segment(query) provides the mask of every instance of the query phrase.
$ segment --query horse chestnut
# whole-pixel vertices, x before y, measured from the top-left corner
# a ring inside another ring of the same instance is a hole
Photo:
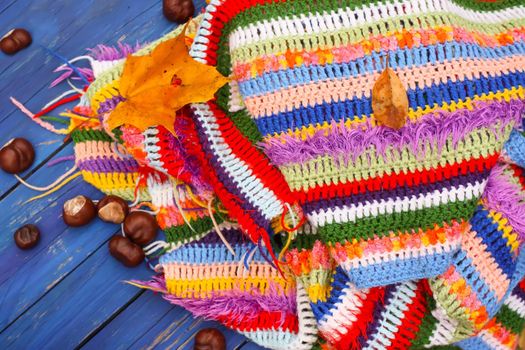
[[[145,245],[149,243],[154,240],[157,234],[158,226],[156,219],[151,215],[145,212],[139,211],[134,211],[129,214],[124,221],[123,228],[125,235],[135,243],[141,245]]]
[[[163,0],[163,13],[166,18],[170,21],[175,22],[181,24],[187,22],[193,15],[195,11],[195,8],[192,0]]]
[[[96,208],[92,200],[84,196],[80,195],[65,202],[63,208],[63,220],[68,226],[77,227],[86,225],[94,219],[97,213]]]
[[[195,339],[194,350],[226,350],[226,341],[224,335],[218,330],[214,328],[207,328],[201,330],[196,334]]]
[[[0,149],[0,168],[8,173],[15,174],[25,171],[32,165],[35,157],[35,152],[31,143],[23,138],[14,138]]]
[[[106,195],[103,199],[99,201],[97,205],[98,213],[99,218],[104,221],[113,223],[118,224],[122,223],[128,214],[129,210],[129,206],[122,198],[112,195]]]
[[[145,255],[141,247],[136,244],[132,242],[127,238],[120,235],[114,235],[110,240],[108,245],[110,254],[119,261],[123,264],[128,267],[134,267],[138,265],[145,259]]]
[[[29,46],[32,42],[32,38],[30,34],[26,29],[18,28],[13,30],[3,37],[0,41],[0,50],[6,54],[12,55],[25,48]]]
[[[14,236],[15,244],[21,249],[29,249],[35,246],[39,242],[40,238],[40,232],[36,225],[28,224],[23,226],[16,230]]]

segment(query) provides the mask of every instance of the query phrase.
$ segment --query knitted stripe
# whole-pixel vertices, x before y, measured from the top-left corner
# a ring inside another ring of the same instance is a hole
[[[443,206],[452,205],[457,202],[464,201],[470,201],[480,196],[485,186],[485,182],[478,182],[458,187],[445,188],[441,191],[437,190],[429,193],[420,192],[418,196],[401,196],[393,197],[372,202],[363,202],[340,207],[336,206],[314,212],[309,214],[309,218],[312,223],[317,226],[323,226],[331,224],[343,224],[354,223],[358,224],[363,221],[390,215],[399,216],[404,213],[411,212]],[[423,223],[419,227],[426,228],[429,224]],[[380,228],[377,233],[385,233]],[[385,223],[388,219],[380,219]]]
[[[503,305],[495,317],[495,320],[507,329],[516,334],[519,334],[523,328],[525,324],[525,319],[516,312],[511,309],[507,306]]]
[[[427,308],[424,316],[422,317],[420,326],[415,338],[412,341],[412,345],[409,349],[417,349],[421,348],[426,345],[430,342],[430,338],[434,332],[437,327],[438,322],[436,318],[433,313],[436,308],[436,304],[431,291],[429,287],[427,282],[425,280],[421,282],[424,284],[426,293],[425,294],[425,301]]]
[[[520,71],[517,67],[507,64],[502,64],[502,70],[496,70],[488,65],[491,62],[508,62],[509,58],[521,59],[524,48],[523,42],[524,32],[518,29],[499,34],[495,37],[476,33],[470,33],[460,28],[447,26],[424,30],[402,31],[388,35],[379,35],[370,41],[364,41],[331,49],[319,49],[312,51],[300,50],[277,53],[277,57],[271,57],[272,63],[267,63],[260,58],[247,62],[237,62],[233,69],[239,81],[239,89],[245,97],[258,96],[257,92],[272,92],[270,81],[278,76],[278,67],[287,64],[291,74],[284,75],[282,80],[276,82],[280,88],[291,88],[301,83],[319,83],[325,74],[337,79],[357,79],[365,73],[376,73],[381,66],[380,55],[367,48],[372,42],[374,46],[383,46],[382,49],[389,52],[389,65],[399,73],[407,82],[406,86],[413,88],[423,82],[427,87],[430,81],[443,81],[443,76],[430,77],[427,73],[430,64],[435,64],[436,72],[443,74],[443,69],[447,64],[454,69],[463,67],[469,71],[468,62],[480,64],[479,70],[490,75]],[[320,62],[324,62],[327,70],[308,75],[303,73],[316,71],[313,66]],[[471,77],[480,78],[480,71],[472,70],[466,75],[462,72],[458,72],[460,77]],[[420,73],[424,79],[418,82],[410,73]],[[345,66],[350,62],[357,70],[353,73]],[[509,41],[515,40],[515,46],[509,46]],[[497,39],[506,37],[507,43]],[[366,85],[365,81],[355,80],[362,82],[358,86]],[[425,44],[421,40],[431,41]]]
[[[514,162],[521,167],[525,167],[525,135],[515,130],[511,134],[509,139],[505,145],[505,149],[507,153]]]
[[[210,159],[214,165],[213,167],[221,177],[221,183],[227,186],[229,191],[243,202],[247,202],[253,209],[257,208],[261,210],[261,216],[257,223],[262,226],[268,226],[269,220],[280,215],[283,210],[283,203],[277,198],[275,193],[269,189],[264,187],[252,169],[240,159],[236,158],[232,150],[226,153],[221,153],[217,150],[228,146],[224,145],[225,139],[220,137],[220,133],[218,121],[212,112],[203,106],[196,107],[195,114],[198,128],[204,132],[200,135],[207,138],[201,140],[204,145],[204,149],[211,155]],[[207,128],[211,130],[212,127],[219,132],[218,136],[212,135],[210,131],[205,131]],[[222,200],[228,210],[227,201]],[[237,216],[235,212],[231,212],[230,215]],[[238,222],[243,228],[243,222]],[[221,198],[220,192],[218,197]]]
[[[366,53],[381,47],[379,34],[389,32],[383,28],[387,26],[403,36],[406,42],[400,41],[401,46],[411,46],[420,40],[429,45],[446,42],[447,33],[437,31],[437,38],[422,40],[416,35],[411,43],[409,35],[402,35],[417,30],[425,29],[429,30],[436,27],[454,27],[459,26],[477,35],[492,34],[494,38],[485,36],[483,42],[503,44],[514,43],[513,37],[507,32],[524,24],[525,7],[514,9],[513,14],[514,20],[509,19],[495,23],[477,23],[467,20],[455,14],[428,12],[421,14],[408,15],[396,17],[388,17],[382,20],[373,21],[364,18],[360,19],[371,24],[357,23],[353,25],[348,22],[347,17],[359,16],[359,11],[351,11],[340,9],[331,15],[323,15],[315,14],[306,18],[293,17],[286,21],[280,20],[264,24],[254,23],[247,30],[242,27],[240,34],[232,33],[230,39],[232,50],[231,55],[234,65],[238,62],[246,62],[254,59],[258,56],[284,54],[289,48],[291,52],[307,48],[313,51],[321,49],[332,50],[348,44],[353,44],[363,41]],[[284,38],[278,36],[287,32],[298,38],[289,45]],[[410,11],[410,5],[421,3],[407,0],[396,2],[402,6],[407,6],[402,11]],[[260,27],[264,27],[265,36],[260,36],[256,34]],[[314,25],[302,22],[304,19],[319,22]],[[516,38],[520,38],[518,28]],[[417,18],[421,21],[409,21]],[[301,39],[306,45],[301,45]],[[287,61],[295,63],[294,59]],[[395,43],[393,48],[397,49]]]
[[[297,190],[293,192],[301,203],[308,201],[341,197],[345,197],[369,191],[392,190],[398,187],[413,187],[422,184],[428,184],[450,179],[461,174],[464,175],[470,172],[478,171],[481,172],[491,169],[497,161],[498,154],[488,154],[478,157],[474,157],[469,160],[464,160],[458,163],[444,165],[439,165],[431,170],[400,170],[392,174],[385,172],[384,176],[377,176],[368,178],[364,178],[360,181],[361,177],[351,177],[347,176],[342,183],[336,184],[318,184],[307,190],[303,189]]]
[[[349,119],[361,118],[372,114],[371,103],[371,98],[362,98],[352,97],[352,99],[329,103],[325,102],[312,106],[300,106],[294,110],[256,119],[256,123],[263,136],[294,130],[309,126],[311,122],[318,123],[328,123],[334,120],[338,122],[344,122]],[[460,83],[451,83],[441,86],[432,86],[433,91],[407,91],[410,103],[410,107],[413,111],[417,109],[442,103],[441,96],[448,96],[443,99],[447,105],[453,102],[459,102],[463,99],[477,97],[476,88],[482,90],[479,95],[503,92],[507,95],[512,94],[512,89],[519,85],[524,85],[525,81],[524,74],[508,77],[514,80],[516,77],[515,86],[506,82],[510,80],[488,79],[478,82],[475,86],[473,81],[464,85]],[[523,98],[524,90],[518,86],[516,95]],[[448,97],[451,91],[458,91],[459,95],[454,98]],[[498,86],[502,87],[489,90],[488,86]]]
[[[388,349],[409,349],[411,346],[413,341],[420,330],[424,318],[428,311],[428,305],[425,297],[428,292],[428,288],[424,281],[418,281],[415,289],[414,290],[414,296],[407,305],[407,308],[400,318],[397,331],[394,336]]]
[[[335,275],[332,284],[332,292],[330,297],[327,302],[314,304],[312,306],[318,320],[319,331],[322,336],[338,348],[353,349],[357,349],[361,347],[359,338],[366,335],[366,325],[373,321],[374,311],[375,307],[381,303],[379,302],[383,297],[384,292],[379,288],[368,290],[358,290],[350,284],[342,270],[338,269]]]
[[[515,72],[516,68],[515,63],[525,65],[525,56],[510,57],[504,62],[486,62],[487,66],[491,67],[492,71],[480,72],[470,72],[449,62],[437,67],[433,64],[426,65],[425,69],[407,70],[396,72],[406,85],[412,114],[419,107],[423,108],[429,105],[457,102],[485,95],[489,92],[488,85],[492,83],[500,84],[505,87],[497,90],[502,92],[520,88],[520,81],[522,74]],[[333,97],[329,94],[319,94],[319,90],[327,92],[332,91],[337,91],[337,100],[342,101],[355,101],[356,108],[352,108],[350,104],[342,104],[347,112],[356,112],[345,117],[369,115],[370,109],[365,109],[361,115],[357,113],[357,104],[367,105],[371,103],[368,94],[381,72],[376,72],[371,75],[347,78],[333,77],[334,80],[305,83],[299,86],[290,88],[282,87],[279,91],[271,90],[260,96],[250,97],[250,91],[241,90],[246,97],[245,104],[257,122],[264,117],[265,124],[258,123],[264,134],[278,133],[285,130],[270,129],[264,125],[278,124],[270,120],[286,117],[285,113],[294,109],[301,113],[300,107],[314,108],[330,102]],[[448,96],[448,90],[459,92],[462,86],[473,86],[477,86],[467,96]],[[453,71],[458,71],[456,84],[446,83],[447,77]],[[343,119],[344,115],[336,114],[333,119]],[[351,88],[353,92],[351,99],[346,94]],[[483,76],[488,75],[493,79],[493,83]],[[433,74],[433,80],[424,79],[431,74]],[[479,64],[479,62],[473,61],[469,64]],[[309,112],[305,109],[303,115]],[[471,78],[473,73],[476,79]],[[302,124],[294,127],[300,128]],[[292,99],[291,96],[299,96]],[[261,89],[257,89],[259,94]]]

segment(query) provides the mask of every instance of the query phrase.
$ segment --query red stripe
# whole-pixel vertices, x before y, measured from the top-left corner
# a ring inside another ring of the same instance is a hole
[[[265,187],[271,190],[281,201],[291,203],[293,202],[291,192],[285,179],[281,172],[270,163],[269,159],[252,144],[238,129],[228,116],[214,103],[210,102],[209,106],[219,126],[219,130],[226,143],[232,150],[235,157],[243,161],[253,172],[253,176],[259,179]]]
[[[190,117],[187,117],[189,122],[185,136],[186,144],[191,145],[189,148],[189,153],[195,156],[202,168],[202,172],[210,184],[213,188],[215,193],[221,202],[228,211],[229,216],[236,219],[243,232],[257,245],[260,239],[263,240],[272,258],[277,265],[278,270],[281,271],[271,245],[268,232],[263,228],[257,225],[251,216],[249,212],[242,207],[242,200],[230,192],[219,179],[215,170],[209,161],[209,159],[202,148],[197,131]]]
[[[416,336],[418,332],[424,316],[427,311],[427,303],[426,294],[424,286],[421,282],[418,282],[414,297],[412,298],[411,303],[407,305],[408,309],[404,312],[401,324],[399,325],[398,330],[395,334],[395,338],[392,340],[391,345],[386,349],[408,349],[412,345],[412,341]]]
[[[257,318],[251,319],[239,320],[237,319],[239,315],[219,315],[218,320],[225,325],[238,331],[267,331],[284,330],[293,333],[297,333],[299,328],[297,316],[295,314],[291,314],[280,311],[260,311],[257,316]]]
[[[523,190],[525,190],[525,170],[520,167],[514,164],[511,164],[511,168],[513,171],[514,175],[519,181],[521,185]]]
[[[469,172],[483,171],[491,169],[495,164],[498,158],[499,154],[497,153],[486,157],[475,158],[450,165],[436,167],[429,170],[410,172],[401,171],[400,173],[393,173],[388,175],[373,177],[366,180],[326,185],[318,185],[307,190],[301,189],[292,192],[292,195],[302,203],[323,199],[329,199],[339,197],[345,197],[362,193],[385,190],[391,190],[400,187],[415,187],[421,184],[428,184],[450,179],[459,175],[465,175]]]
[[[158,131],[157,137],[159,140],[156,145],[159,147],[158,153],[161,157],[160,160],[164,163],[163,168],[167,170],[170,175],[177,179],[188,183],[192,182],[191,174],[186,171],[184,166],[185,164],[185,157],[176,150],[170,145],[171,141],[171,133],[167,129],[162,126],[157,127]]]
[[[362,337],[367,338],[367,328],[375,319],[375,310],[379,305],[383,303],[384,293],[384,287],[374,287],[369,290],[364,299],[360,299],[362,303],[362,306],[357,313],[353,315],[358,319],[351,324],[349,328],[338,330],[341,337],[338,341],[332,344],[336,349],[347,350],[357,350],[362,348],[358,338]]]
[[[206,27],[212,32],[205,37],[209,40],[206,50],[206,59],[208,64],[213,65],[217,65],[217,52],[220,39],[223,31],[224,25],[237,15],[247,9],[256,5],[262,5],[275,2],[285,2],[285,0],[245,0],[241,1],[237,0],[228,0],[216,7],[216,11],[212,14],[212,18],[209,20],[210,26]]]

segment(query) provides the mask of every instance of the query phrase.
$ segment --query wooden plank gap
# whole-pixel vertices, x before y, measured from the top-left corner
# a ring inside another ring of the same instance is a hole
[[[17,0],[14,0],[6,6],[1,10],[0,9],[0,14],[2,14],[4,12],[14,4]],[[6,33],[0,33],[0,37],[1,37]],[[10,30],[12,29],[8,29],[6,30]]]
[[[250,342],[248,340],[244,340],[243,342],[235,347],[234,350],[239,350],[248,343]]]
[[[146,13],[156,7],[160,6],[156,1],[155,3],[127,21],[120,25],[115,29],[117,31],[121,29]],[[85,26],[80,26],[77,30],[72,32],[70,36],[55,48],[51,49],[54,51],[61,54],[69,59],[75,58],[64,54],[60,53],[60,49],[66,44],[66,42],[83,30]],[[20,99],[18,100],[25,105],[45,88],[48,83],[46,83],[33,93],[29,98],[25,98],[24,100]],[[9,118],[9,117],[19,109],[15,108],[11,112],[7,113],[4,117],[0,119],[0,122],[2,122]],[[99,43],[100,44],[110,45],[112,46],[118,43],[115,37],[111,42],[113,43],[108,43],[109,40],[105,40]],[[12,66],[17,62],[13,61],[10,66],[6,67],[1,73],[0,71],[0,76]],[[54,75],[50,69],[49,77],[54,79]],[[63,63],[57,60],[57,67]],[[86,26],[90,24],[87,22]]]
[[[197,332],[193,332],[190,337],[180,345],[177,349],[178,350],[183,350],[195,337]],[[198,318],[194,320],[194,321],[188,328],[188,330],[191,330],[203,322],[204,321],[200,318]],[[181,337],[186,333],[182,333],[174,342],[174,343],[178,342]]]
[[[73,268],[68,272],[51,288],[47,290],[41,295],[22,312],[2,329],[0,330],[0,334],[4,333],[12,325],[26,313],[34,306],[57,286],[72,273],[76,270],[82,265],[92,256],[100,249],[105,245],[106,247],[111,237],[102,243],[82,260],[78,265]],[[120,232],[120,227],[116,233]]]
[[[144,289],[138,289],[137,293],[131,298],[123,305],[119,308],[110,316],[96,328],[87,335],[74,349],[76,350],[80,349],[84,346],[104,328],[113,320],[142,295],[147,291]]]
[[[151,345],[146,348],[147,350],[151,350],[155,347],[165,339],[169,338],[174,331],[182,324],[186,322],[189,318],[193,318],[192,317],[191,313],[189,313],[176,322],[171,323],[169,328],[165,329],[154,341]],[[129,350],[130,349],[134,348],[134,345],[142,339],[140,338],[139,338],[129,346]],[[152,329],[156,326],[154,325],[149,329]],[[146,332],[142,335],[147,334]]]

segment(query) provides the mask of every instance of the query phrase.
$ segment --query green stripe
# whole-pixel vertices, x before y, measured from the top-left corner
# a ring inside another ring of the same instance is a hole
[[[224,112],[242,134],[254,145],[262,141],[262,136],[257,127],[254,121],[245,109],[234,113],[229,112],[229,107],[228,105],[231,98],[231,93],[229,83],[218,90],[216,97],[216,103]],[[228,37],[234,27],[232,23],[228,22],[223,29],[223,34],[220,38],[217,51],[217,69],[223,76],[230,76],[232,72],[229,51]]]
[[[246,138],[253,144],[257,144],[257,143],[262,141],[262,136],[259,131],[254,120],[250,116],[245,109],[233,113],[229,112],[229,104],[231,93],[229,83],[218,90],[216,95],[217,99],[216,102],[219,107],[227,114],[229,118]]]
[[[314,244],[317,240],[321,240],[321,237],[317,234],[299,234],[291,243],[289,249],[293,249],[295,248],[299,250],[300,251],[304,249],[305,250],[310,250],[314,245]]]
[[[507,305],[503,305],[495,317],[498,323],[502,325],[507,329],[512,331],[513,333],[517,334],[521,333],[525,323],[525,319],[523,318],[517,313],[511,309]]]
[[[71,132],[71,137],[75,143],[90,141],[102,141],[111,142],[113,141],[109,135],[103,131],[99,130],[89,129],[78,129]]]
[[[426,296],[427,306],[427,310],[423,318],[415,337],[412,342],[411,349],[421,349],[430,342],[429,340],[432,334],[436,327],[437,323],[437,319],[433,316],[431,312],[436,308],[435,300],[430,296]]]
[[[479,11],[488,11],[486,12],[500,10],[521,5],[523,5],[523,0],[496,0],[496,2],[482,2],[479,0],[451,0],[462,7],[471,9]]]
[[[165,229],[166,241],[170,243],[176,243],[185,242],[189,239],[195,238],[196,237],[211,230],[214,226],[212,221],[210,217],[206,217],[199,219],[190,221],[191,229],[186,223],[178,226],[169,227]],[[223,218],[217,215],[216,220],[218,224],[222,223],[224,221]]]
[[[366,240],[374,238],[379,238],[387,236],[392,232],[396,233],[401,232],[408,232],[419,229],[426,230],[433,228],[436,224],[442,227],[444,223],[450,224],[455,220],[463,219],[468,220],[473,214],[478,202],[478,198],[467,201],[449,203],[429,208],[407,212],[387,214],[363,218],[354,222],[336,223],[327,224],[318,228],[318,233],[323,241],[332,243],[350,241],[353,239],[362,240]]]

